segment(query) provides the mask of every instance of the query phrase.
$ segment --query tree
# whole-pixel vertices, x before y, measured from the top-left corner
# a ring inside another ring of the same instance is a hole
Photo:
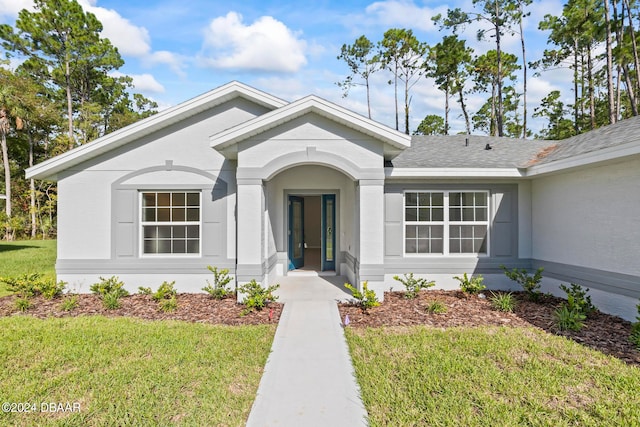
[[[8,219],[10,219],[12,215],[12,208],[11,199],[12,195],[11,188],[11,172],[8,154],[7,139],[7,135],[11,129],[9,114],[5,106],[0,106],[0,144],[2,152],[3,164],[5,183],[5,194],[6,198],[5,207],[5,213]],[[7,232],[5,237],[8,239],[9,233]]]
[[[439,89],[445,93],[445,101],[444,134],[448,134],[450,129],[449,122],[449,99],[453,94],[459,93],[459,101],[465,118],[467,129],[467,133],[470,133],[468,116],[463,95],[465,81],[467,76],[467,68],[471,61],[472,49],[466,47],[464,40],[460,40],[456,34],[449,36],[445,36],[442,41],[429,50],[429,69],[426,76],[433,77]]]
[[[404,84],[405,133],[409,135],[409,112],[410,98],[409,94],[411,89],[425,72],[425,70],[423,66],[427,49],[427,45],[419,41],[413,34],[412,30],[402,29],[389,29],[384,34],[383,40],[379,43],[380,55],[382,66],[393,74],[394,78],[393,82],[394,87],[396,122],[396,130],[399,130],[398,93],[398,80]]]
[[[75,147],[74,118],[75,104],[82,105],[91,100],[96,91],[100,88],[104,80],[109,78],[108,73],[118,69],[123,63],[118,51],[113,47],[108,39],[101,38],[102,25],[93,14],[85,12],[75,0],[34,0],[35,12],[24,9],[20,12],[15,25],[17,30],[6,24],[0,25],[0,37],[3,41],[2,45],[8,53],[22,56],[26,61],[19,67],[44,82],[48,82],[59,88],[64,94],[68,127],[69,148]]]
[[[435,115],[427,115],[422,121],[414,132],[413,135],[446,135],[446,129],[445,120],[441,116]]]
[[[343,97],[347,96],[350,89],[354,86],[361,84],[366,87],[366,95],[367,101],[368,117],[371,118],[370,94],[370,76],[380,69],[380,64],[379,59],[374,53],[375,46],[369,39],[362,35],[351,45],[343,44],[340,55],[336,58],[346,61],[351,73],[345,80],[336,84],[343,89]],[[354,82],[354,76],[360,77],[364,83]]]
[[[532,117],[546,117],[548,120],[548,126],[537,136],[545,139],[558,140],[567,138],[576,134],[572,121],[565,117],[568,112],[560,98],[560,91],[554,90],[542,99],[540,106],[535,109]]]

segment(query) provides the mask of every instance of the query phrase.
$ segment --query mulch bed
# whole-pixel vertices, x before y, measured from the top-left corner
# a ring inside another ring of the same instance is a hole
[[[513,313],[501,312],[493,309],[490,302],[485,298],[465,294],[460,291],[429,290],[422,291],[416,299],[406,299],[403,292],[385,292],[384,303],[365,312],[353,304],[339,304],[340,315],[343,320],[349,315],[349,327],[369,327],[423,325],[440,328],[464,326],[487,326],[536,327],[551,333],[564,336],[581,344],[615,357],[629,364],[640,366],[640,353],[629,340],[632,324],[618,317],[598,312],[594,313],[585,320],[583,328],[578,332],[558,330],[555,325],[553,313],[563,303],[563,299],[545,295],[536,302],[529,301],[523,293],[513,293],[518,303]],[[447,308],[447,312],[442,314],[428,313],[426,309],[429,303],[436,300],[442,302]]]
[[[33,306],[24,313],[38,318],[83,316],[100,315],[110,317],[129,316],[149,320],[177,320],[201,323],[233,325],[277,324],[284,305],[277,303],[271,303],[265,309],[242,315],[245,306],[237,303],[234,297],[218,300],[213,299],[207,294],[177,294],[177,307],[175,311],[166,313],[159,309],[158,304],[148,295],[132,295],[121,298],[121,307],[113,310],[106,309],[99,298],[92,294],[78,294],[78,306],[69,312],[61,309],[62,301],[69,296],[47,300],[40,296],[31,299]],[[0,297],[0,316],[24,315],[15,308],[15,300],[17,296]]]

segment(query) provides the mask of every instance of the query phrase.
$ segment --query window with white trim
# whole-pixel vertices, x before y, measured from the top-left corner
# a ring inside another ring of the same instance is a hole
[[[150,192],[141,192],[141,214],[142,254],[189,254],[194,255],[200,253],[201,207],[201,192],[186,191]]]
[[[404,195],[404,215],[405,229],[404,244],[405,254],[465,254],[484,255],[488,254],[489,206],[489,192],[467,191],[407,191]]]

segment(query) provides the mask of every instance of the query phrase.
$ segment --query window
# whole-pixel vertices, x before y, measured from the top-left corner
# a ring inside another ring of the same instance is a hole
[[[488,204],[488,192],[482,192],[441,191],[443,192],[405,192],[404,203],[405,235],[405,254],[488,254],[489,209]]]
[[[200,192],[141,192],[141,199],[142,254],[200,254],[200,233],[201,199]]]

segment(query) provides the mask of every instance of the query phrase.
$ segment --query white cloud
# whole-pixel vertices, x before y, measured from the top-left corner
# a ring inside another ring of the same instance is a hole
[[[34,10],[34,5],[33,0],[0,0],[0,16],[17,17],[19,11],[23,9]]]
[[[438,29],[430,19],[439,13],[446,14],[447,6],[443,5],[434,9],[426,7],[419,7],[413,1],[401,0],[376,1],[365,8],[367,14],[374,17],[379,24],[391,27],[402,27],[415,29],[419,29],[425,31],[437,31]]]
[[[281,22],[269,16],[263,16],[250,25],[245,25],[242,21],[242,16],[235,12],[229,12],[226,16],[213,19],[206,30],[205,35],[203,54],[203,60],[206,64],[215,68],[230,69],[238,69],[283,72],[298,72],[307,62],[305,51],[308,44],[300,38],[300,34],[292,31]]]
[[[127,76],[132,78],[132,82],[133,86],[138,92],[150,93],[165,93],[165,88],[157,81],[153,75],[146,73],[142,74],[128,74]],[[118,71],[111,73],[111,76],[118,77],[124,76],[126,75]]]

